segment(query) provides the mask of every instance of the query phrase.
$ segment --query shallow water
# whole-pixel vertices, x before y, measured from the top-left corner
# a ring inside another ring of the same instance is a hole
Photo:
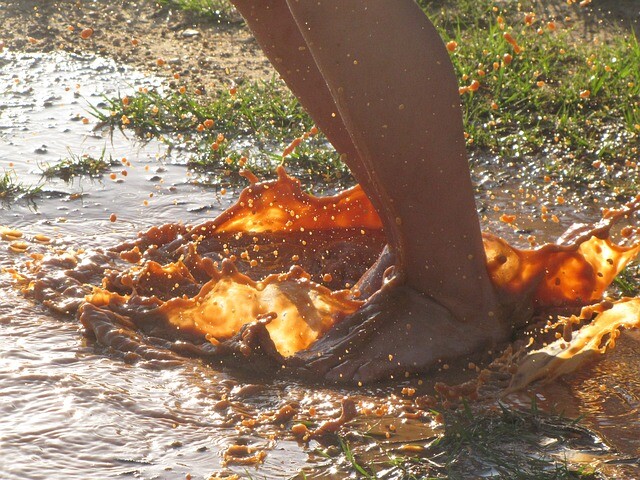
[[[142,363],[130,365],[106,349],[86,341],[74,319],[57,316],[21,296],[12,286],[9,275],[0,276],[0,289],[4,299],[0,306],[0,465],[1,478],[186,478],[205,478],[222,469],[223,453],[231,444],[247,444],[268,453],[260,466],[228,466],[230,470],[257,478],[291,478],[304,468],[309,478],[343,478],[354,470],[343,457],[327,459],[316,452],[317,442],[304,445],[282,434],[278,425],[264,425],[254,430],[242,425],[242,419],[271,412],[289,402],[304,411],[313,406],[319,419],[334,416],[345,389],[313,388],[290,381],[265,381],[187,359],[172,367],[158,368]],[[19,229],[28,235],[39,233],[51,236],[58,247],[107,248],[149,226],[180,220],[191,224],[214,216],[233,203],[233,193],[223,196],[197,183],[197,178],[187,171],[183,159],[156,141],[143,145],[117,132],[111,137],[83,121],[89,103],[98,104],[102,94],[123,93],[160,82],[106,60],[62,54],[36,55],[5,52],[0,59],[0,166],[14,170],[18,181],[27,184],[40,183],[41,164],[53,163],[70,154],[112,155],[116,159],[126,158],[132,165],[113,168],[117,178],[77,179],[70,185],[58,180],[43,183],[44,195],[33,202],[22,201],[0,206],[0,224]],[[602,436],[621,456],[596,442],[577,444],[558,440],[551,450],[561,458],[563,454],[579,463],[595,463],[615,478],[633,478],[634,465],[617,465],[640,455],[640,383],[636,380],[640,365],[640,337],[631,333],[612,356],[576,376],[535,390],[539,406],[574,416],[584,415],[583,424]],[[373,460],[405,443],[426,444],[442,432],[436,422],[400,420],[391,414],[358,418],[351,430],[372,435],[376,442],[361,442],[360,455]],[[489,229],[513,238],[513,230],[498,219],[502,211],[516,211],[526,218],[538,205],[517,193],[521,182],[489,173],[485,163],[473,172],[480,184],[480,205]],[[573,221],[598,219],[597,208],[577,209],[568,202],[557,210],[563,214],[562,224],[525,220],[522,229],[548,239],[562,232]],[[384,403],[390,394],[400,394],[397,385],[357,393],[373,404]],[[8,242],[0,242],[0,266],[9,268],[26,257],[8,251]],[[510,399],[515,405],[529,405],[529,397],[522,393]],[[396,478],[401,475],[390,466],[381,478]],[[376,430],[395,432],[388,438],[373,435]],[[115,223],[108,220],[112,212],[118,214]],[[481,475],[491,476],[489,466]],[[32,251],[45,248],[32,244]]]
[[[160,371],[127,366],[92,348],[84,346],[75,324],[41,315],[32,305],[20,305],[19,299],[14,299],[19,306],[1,308],[4,321],[0,351],[0,384],[3,392],[0,425],[2,458],[0,468],[4,478],[119,478],[183,478],[187,472],[206,474],[220,467],[219,451],[236,441],[237,433],[234,428],[219,426],[221,416],[213,409],[220,396],[210,392],[212,383],[220,379],[196,364]],[[270,446],[270,454],[262,467],[266,475],[287,476],[295,473],[305,457],[295,442],[282,441]],[[249,436],[244,437],[252,444],[266,445],[266,439]],[[278,454],[284,447],[286,455]]]
[[[573,375],[553,384],[536,388],[537,397],[544,408],[553,409],[557,411],[563,410],[567,416],[576,418],[584,415],[587,423],[624,454],[633,455],[640,453],[640,383],[637,373],[640,369],[640,333],[636,331],[627,331],[622,337],[620,344],[600,361],[577,372]]]

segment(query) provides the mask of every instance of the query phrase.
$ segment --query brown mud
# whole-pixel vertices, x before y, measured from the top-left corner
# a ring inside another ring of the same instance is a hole
[[[15,274],[25,291],[60,313],[78,313],[81,324],[101,342],[129,356],[155,357],[157,353],[148,351],[143,335],[167,339],[172,349],[210,358],[235,356],[247,368],[261,370],[285,368],[320,379],[328,373],[324,364],[347,363],[371,337],[381,337],[382,345],[359,353],[373,363],[384,351],[390,355],[369,374],[360,375],[370,381],[419,372],[433,365],[405,361],[390,345],[402,340],[407,333],[394,334],[376,323],[376,292],[366,304],[358,283],[380,254],[385,243],[381,223],[369,201],[358,186],[334,196],[317,198],[302,191],[299,183],[279,167],[277,180],[262,182],[247,172],[251,184],[241,193],[237,203],[213,220],[198,225],[168,224],[150,229],[134,241],[122,244],[105,254],[33,255],[27,270]],[[616,276],[640,251],[634,226],[624,226],[618,243],[613,242],[613,228],[621,221],[631,222],[639,205],[640,198],[620,209],[607,211],[599,225],[573,227],[557,242],[529,250],[516,249],[495,235],[484,234],[488,273],[499,298],[510,309],[541,317],[551,314],[581,312],[558,322],[563,328],[562,339],[523,359],[511,387],[522,388],[536,379],[550,379],[578,368],[587,354],[603,353],[614,347],[620,328],[632,328],[640,324],[638,300],[602,301],[603,295]],[[455,360],[456,352],[434,354],[434,361]],[[116,268],[117,259],[131,263],[132,267]],[[354,382],[353,377],[346,375],[338,381]],[[436,345],[416,346],[428,352]],[[381,281],[375,289],[386,290]],[[574,337],[572,330],[583,325]],[[2,235],[12,237],[10,229]],[[325,360],[326,351],[334,352]]]
[[[28,293],[53,310],[66,316],[77,311],[86,333],[113,356],[155,370],[185,369],[191,357],[203,359],[207,365],[240,365],[253,371],[248,377],[238,374],[208,390],[224,420],[221,425],[235,425],[256,435],[282,439],[292,435],[304,443],[311,441],[330,446],[346,421],[375,432],[371,422],[385,425],[380,434],[391,432],[405,452],[428,454],[412,436],[426,428],[439,401],[454,407],[463,398],[485,405],[504,395],[515,373],[520,388],[533,379],[554,376],[555,369],[526,368],[527,353],[518,346],[526,342],[525,336],[484,368],[442,365],[429,383],[440,378],[456,385],[435,384],[436,396],[411,383],[402,388],[403,397],[369,394],[367,390],[349,393],[349,400],[336,412],[336,396],[323,400],[335,409],[322,412],[321,403],[292,400],[254,409],[246,404],[270,394],[280,398],[282,393],[263,393],[271,387],[278,389],[278,376],[298,378],[301,371],[294,354],[305,349],[342,317],[347,316],[363,305],[355,288],[347,289],[375,258],[383,244],[379,221],[358,187],[332,197],[316,198],[302,192],[298,184],[281,170],[278,181],[259,183],[249,174],[251,185],[241,194],[237,204],[213,220],[194,225],[170,224],[153,228],[109,250],[63,249],[60,243],[49,244],[48,238],[4,228],[1,235],[18,256],[28,254],[32,260],[21,270],[10,269]],[[576,229],[561,242],[527,251],[515,249],[493,235],[485,238],[494,284],[528,299],[538,312],[595,301],[626,261],[637,253],[637,245],[618,246],[610,240],[613,226],[620,220],[630,220],[636,205],[631,204],[624,209],[607,213],[599,225]],[[570,326],[589,320],[596,311],[613,312],[613,321],[592,335],[595,354],[602,354],[607,349],[598,347],[604,334],[607,348],[619,340],[626,356],[635,341],[619,337],[618,328],[637,324],[637,312],[615,311],[629,302],[623,301],[613,306],[604,302],[566,323]],[[272,447],[236,441],[223,451],[222,466],[262,465]],[[576,448],[588,450],[600,441],[584,430],[565,431],[560,424],[546,434],[581,438]],[[572,348],[542,352],[563,366],[571,363],[572,369],[584,363],[560,361],[559,356]],[[541,388],[553,406],[564,390]],[[621,417],[635,411],[632,388],[629,403],[621,405]],[[323,312],[327,313],[316,326],[309,322],[310,313]],[[522,381],[514,367],[524,358],[526,381]],[[274,273],[303,260],[308,274],[299,265],[287,273]],[[306,244],[315,246],[316,257],[304,255]],[[633,231],[622,228],[621,242],[633,237]],[[636,448],[630,443],[622,452],[633,457]],[[564,281],[580,275],[583,281],[573,285]],[[579,340],[584,327],[574,339],[561,339],[569,345]],[[288,324],[276,327],[286,312]],[[615,462],[605,447],[600,454]],[[314,335],[301,336],[310,325]],[[624,386],[611,386],[624,396]],[[540,342],[550,335],[537,334]],[[551,336],[559,329],[546,328]],[[320,375],[312,369],[310,379]],[[576,463],[585,460],[576,453]],[[335,292],[320,283],[333,285]],[[321,302],[308,303],[313,296]]]
[[[0,310],[0,321],[9,337],[2,345],[2,379],[12,406],[3,410],[6,458],[0,460],[0,471],[20,472],[20,478],[46,478],[47,472],[32,470],[42,465],[27,458],[51,458],[53,449],[70,461],[54,463],[63,476],[109,468],[112,475],[165,477],[190,472],[210,472],[225,462],[241,475],[252,461],[263,462],[254,477],[282,478],[296,474],[305,461],[324,465],[319,474],[310,473],[306,478],[344,478],[350,465],[338,464],[337,456],[327,461],[315,453],[319,445],[313,433],[324,420],[328,426],[315,433],[330,432],[350,417],[350,405],[341,410],[339,399],[345,392],[355,399],[360,416],[348,425],[352,441],[360,430],[378,439],[379,446],[400,455],[409,453],[428,454],[425,445],[442,435],[443,427],[431,411],[433,396],[425,397],[415,381],[398,382],[391,390],[343,390],[297,387],[288,379],[265,382],[263,378],[222,373],[218,360],[204,366],[188,357],[215,354],[210,342],[181,336],[130,323],[121,315],[115,319],[85,317],[101,343],[79,343],[75,323],[59,322],[78,308],[97,285],[124,296],[131,294],[132,281],[144,294],[145,270],[136,268],[136,245],[155,281],[163,279],[164,295],[195,296],[205,278],[181,270],[180,282],[167,275],[167,265],[189,258],[188,242],[178,241],[173,250],[148,248],[162,235],[174,236],[186,231],[184,225],[162,234],[146,245],[143,237],[124,243],[120,249],[104,251],[146,225],[136,221],[134,229],[93,240],[93,248],[84,249],[82,224],[61,226],[76,229],[77,238],[42,244],[33,232],[14,239],[10,233],[1,245],[18,248],[0,259],[5,268],[25,258],[19,242],[25,242],[41,267],[38,280],[50,279],[55,288],[40,290],[40,301],[64,315],[52,318],[29,305],[23,309],[10,292]],[[97,51],[158,72],[169,73],[177,62],[168,62],[169,67],[158,68],[155,56],[178,59],[191,40],[181,40],[180,31],[166,27],[167,44],[157,42],[158,27],[153,21],[153,2],[13,2],[0,4],[1,39],[13,47],[37,51],[55,49],[59,44],[71,51]],[[532,396],[548,411],[563,409],[571,417],[587,416],[586,422],[632,461],[639,453],[638,432],[637,336],[622,334],[615,350],[587,369],[532,391],[514,394],[509,400],[527,409]],[[259,278],[269,273],[259,258],[274,241],[256,234],[257,242],[252,237],[232,238],[239,270]],[[553,445],[569,445],[573,457],[561,449],[557,457],[581,464],[599,464],[597,453],[588,448],[603,441],[597,437],[574,445],[571,434],[557,427],[543,439]],[[340,263],[325,256],[318,271],[310,264],[303,265],[313,281],[335,290],[352,283],[359,273],[339,270]],[[251,79],[272,73],[242,26],[211,26],[211,31],[230,29],[248,41],[241,46],[257,58]],[[505,388],[513,374],[512,364],[498,362],[485,372],[485,390]],[[117,12],[130,21],[125,34],[139,32],[144,50],[129,50],[129,43],[114,44],[124,34],[113,27]],[[234,75],[234,64],[221,63],[196,74],[198,82],[229,80],[225,67]],[[369,262],[379,245],[358,229],[352,232],[360,252],[370,248]],[[251,351],[268,344],[260,329],[236,350]],[[636,478],[637,469],[614,466],[602,469],[614,478]],[[441,374],[474,377],[476,368],[469,366],[466,372],[454,372],[445,365],[433,373],[436,380]],[[80,40],[79,33],[85,18],[93,20],[94,35],[89,42]],[[51,19],[47,31],[37,30],[42,20],[32,14],[34,5]],[[617,454],[603,446],[602,462],[617,462]],[[68,17],[78,24],[74,34],[65,33]],[[191,57],[181,60],[197,73],[197,62]],[[210,278],[213,268],[190,265]],[[456,393],[470,395],[476,391],[476,383]],[[39,348],[55,343],[50,354],[41,354]],[[211,263],[228,255],[218,241],[223,254],[211,257]],[[149,368],[128,368],[130,361]],[[113,356],[122,356],[126,362],[108,360]],[[65,399],[59,408],[53,405],[58,398]],[[293,254],[282,263],[294,263]],[[303,274],[293,281],[307,281]],[[73,387],[82,395],[73,397]],[[398,472],[388,478],[403,478]]]

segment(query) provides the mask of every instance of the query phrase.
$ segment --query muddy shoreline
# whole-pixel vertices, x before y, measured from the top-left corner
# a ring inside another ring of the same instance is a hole
[[[61,321],[18,296],[14,288],[3,285],[7,301],[0,305],[0,321],[6,341],[0,342],[0,388],[10,400],[0,404],[2,441],[0,471],[10,478],[44,478],[93,474],[108,478],[235,478],[233,474],[272,478],[315,478],[345,478],[352,470],[336,444],[322,451],[319,444],[298,442],[291,433],[294,427],[340,416],[337,406],[346,390],[322,388],[309,389],[305,384],[245,378],[216,364],[206,365],[185,357],[179,367],[154,369],[128,365],[111,350],[82,338],[74,322]],[[275,74],[242,24],[210,25],[191,15],[158,8],[153,1],[10,1],[0,4],[0,41],[13,51],[52,52],[58,49],[109,58],[168,79],[177,72],[185,82],[200,84],[211,90],[247,79],[269,78]],[[178,219],[188,222],[216,215],[233,200],[200,187],[183,173],[183,166],[162,165],[153,151],[140,153],[127,145],[117,154],[128,158],[133,166],[119,167],[115,180],[74,186],[80,193],[58,195],[50,190],[35,214],[17,205],[5,214],[8,223],[29,233],[44,232],[52,237],[57,248],[105,248],[134,235],[146,226]],[[541,455],[558,458],[558,466],[588,463],[613,472],[611,478],[636,478],[637,436],[637,392],[638,338],[635,334],[603,361],[571,377],[512,399],[512,404],[527,412],[535,398],[543,412],[559,411],[572,418],[581,417],[607,441],[553,424],[545,431],[543,418],[532,423],[540,439]],[[422,475],[443,458],[430,454],[430,445],[446,426],[427,415],[418,417],[415,410],[400,411],[399,406],[412,403],[419,383],[412,379],[387,387],[359,391],[361,417],[350,424],[343,438],[352,445],[361,463],[379,461],[387,470],[388,478],[406,478],[400,468],[389,468],[387,453],[423,456],[426,465],[414,467]],[[259,471],[252,466],[222,467],[226,452],[243,447],[249,452],[267,452]],[[487,476],[497,473],[472,446],[464,445],[464,453],[475,476],[482,469]],[[538,450],[520,444],[522,435],[501,437],[504,452],[518,450],[538,456]],[[631,15],[634,2],[594,0],[593,4],[615,6]],[[15,95],[33,96],[35,80],[23,79]],[[13,266],[17,254],[0,255],[0,266]],[[74,133],[90,135],[91,126],[76,121]],[[24,155],[15,164],[21,175],[36,169],[32,164],[20,164]],[[95,32],[87,41],[80,38],[81,29],[91,27]],[[554,0],[553,4],[561,16],[567,0]],[[298,415],[288,419],[277,414],[290,411],[295,405]],[[64,115],[44,113],[46,122]],[[48,142],[51,159],[58,155],[53,145]],[[117,221],[109,220],[110,212],[118,212]],[[30,136],[24,144],[38,146]],[[63,95],[53,103],[66,103]],[[64,81],[55,88],[64,92]],[[193,28],[198,35],[184,34]]]

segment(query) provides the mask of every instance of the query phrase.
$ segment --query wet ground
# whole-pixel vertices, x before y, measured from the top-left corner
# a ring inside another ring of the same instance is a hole
[[[347,393],[357,394],[361,405],[371,405],[372,413],[357,418],[345,430],[363,461],[381,462],[379,478],[403,478],[402,470],[393,466],[384,451],[399,454],[406,443],[422,449],[444,431],[435,417],[411,419],[402,408],[380,408],[389,401],[399,405],[402,386],[417,386],[417,380],[355,393],[340,389],[312,387],[292,381],[266,381],[189,359],[162,367],[141,363],[129,365],[118,356],[84,338],[75,319],[57,315],[21,296],[6,273],[0,277],[0,390],[0,471],[2,478],[187,478],[207,478],[219,471],[234,472],[246,478],[291,478],[304,471],[307,478],[343,478],[357,474],[339,447],[297,442],[289,433],[290,419],[268,421],[263,419],[286,405],[293,405],[301,418],[311,421],[338,415],[340,399]],[[185,167],[186,157],[155,141],[145,144],[116,132],[97,131],[88,106],[100,104],[102,94],[126,93],[140,87],[160,84],[159,80],[95,57],[56,53],[42,54],[5,51],[0,56],[0,175],[6,172],[23,185],[42,184],[42,193],[35,198],[10,201],[0,206],[0,224],[22,231],[28,240],[41,233],[53,239],[47,247],[30,242],[30,252],[64,248],[105,249],[152,225],[178,221],[193,223],[213,217],[232,203],[236,192],[221,193],[198,183],[198,176]],[[626,333],[613,355],[571,377],[504,400],[528,410],[533,394],[540,409],[582,418],[580,425],[592,429],[593,436],[572,435],[566,430],[541,430],[539,441],[549,454],[576,464],[593,466],[610,478],[638,478],[640,447],[640,335]],[[560,186],[543,186],[544,167],[532,168],[519,179],[517,166],[495,165],[489,159],[478,160],[474,171],[485,228],[526,244],[531,234],[540,242],[554,238],[573,222],[598,220],[599,206],[611,200],[563,192]],[[110,156],[120,164],[102,177],[42,181],[42,169],[72,155]],[[230,445],[245,445],[267,454],[259,465],[222,465]],[[499,471],[480,455],[461,467],[461,478],[490,477]],[[12,252],[7,241],[0,242],[0,265],[6,269],[26,260],[25,254]],[[547,222],[540,221],[541,198],[553,204]],[[500,218],[504,212],[518,214],[517,231]],[[257,427],[249,420],[262,418]]]

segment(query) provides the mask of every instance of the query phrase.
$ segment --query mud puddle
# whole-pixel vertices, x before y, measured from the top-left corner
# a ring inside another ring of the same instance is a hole
[[[422,458],[413,471],[394,465],[394,458],[417,456],[443,434],[444,428],[434,415],[411,416],[401,388],[421,388],[415,379],[375,389],[353,391],[254,378],[189,359],[177,363],[129,365],[110,351],[84,339],[74,319],[56,315],[17,294],[7,274],[0,277],[0,389],[0,468],[3,478],[186,478],[208,478],[217,472],[235,473],[246,478],[291,478],[303,471],[307,478],[356,478],[358,471],[340,443],[297,442],[289,433],[294,417],[277,415],[289,406],[297,412],[294,420],[311,424],[340,415],[340,400],[347,394],[354,395],[364,414],[347,426],[344,436],[361,462],[377,465],[378,478],[401,478],[443,468],[442,457]],[[87,108],[100,103],[102,96],[158,84],[156,80],[103,59],[60,54],[38,55],[4,51],[0,60],[0,166],[25,185],[42,184],[42,193],[32,201],[21,200],[1,205],[0,223],[33,236],[38,233],[52,237],[51,245],[32,248],[106,249],[153,225],[179,221],[192,224],[215,216],[235,201],[233,193],[221,194],[199,183],[185,167],[185,159],[157,141],[143,144],[120,133],[97,130]],[[595,433],[577,437],[559,428],[542,430],[539,441],[554,458],[597,468],[613,478],[633,478],[633,457],[638,455],[640,385],[634,379],[639,368],[638,335],[629,335],[606,360],[574,377],[508,399],[513,405],[528,409],[535,394],[539,408],[584,418],[581,423]],[[479,186],[479,206],[486,228],[509,238],[537,236],[539,242],[552,239],[574,221],[593,221],[599,218],[598,205],[577,209],[581,199],[566,192],[567,201],[552,208],[561,221],[541,220],[539,208],[541,196],[550,202],[560,194],[551,190],[541,193],[535,186],[544,180],[534,177],[529,185],[513,176],[514,168],[501,175],[491,173],[499,168],[484,162],[473,172]],[[99,178],[80,177],[69,184],[59,179],[42,181],[42,167],[70,155],[112,156],[120,164]],[[460,467],[462,478],[492,477],[501,473],[480,451]],[[257,464],[225,463],[225,452],[239,444],[249,457],[264,452]],[[0,243],[0,265],[6,268],[25,258]],[[500,220],[504,213],[517,214],[518,222]]]

